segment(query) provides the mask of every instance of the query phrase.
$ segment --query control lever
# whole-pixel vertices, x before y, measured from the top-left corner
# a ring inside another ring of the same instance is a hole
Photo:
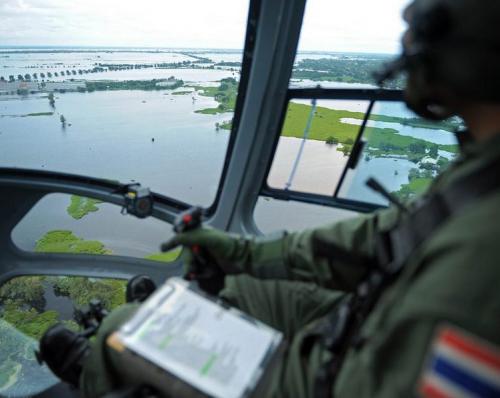
[[[185,279],[191,281],[196,280],[200,288],[209,294],[216,295],[224,287],[224,273],[211,257],[209,253],[198,245],[194,245],[190,248],[193,256],[193,261],[190,267],[184,276]],[[177,216],[174,222],[174,232],[180,233],[202,227],[203,208],[197,207],[193,207]]]

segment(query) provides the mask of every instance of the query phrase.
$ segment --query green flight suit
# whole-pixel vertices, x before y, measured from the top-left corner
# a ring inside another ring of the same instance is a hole
[[[458,328],[495,346],[500,347],[500,256],[497,252],[500,233],[500,189],[463,210],[460,215],[452,218],[442,225],[408,259],[400,276],[383,294],[361,329],[362,343],[349,350],[332,391],[334,397],[408,397],[418,395],[419,382],[436,333],[440,327],[447,325]],[[353,290],[364,277],[366,270],[337,261],[314,261],[311,246],[312,235],[317,234],[336,245],[371,258],[375,256],[374,237],[377,231],[390,229],[403,215],[394,207],[367,216],[363,216],[324,227],[286,235],[256,244],[253,253],[254,262],[248,270],[251,276],[226,277],[226,287],[220,294],[236,306],[262,321],[283,331],[290,344],[283,362],[271,370],[273,382],[266,396],[273,397],[314,397],[315,376],[331,355],[312,334],[316,323],[336,306],[345,293]],[[485,143],[469,145],[454,164],[433,183],[427,195],[443,190],[452,182],[470,173],[490,160],[500,156],[500,135]]]

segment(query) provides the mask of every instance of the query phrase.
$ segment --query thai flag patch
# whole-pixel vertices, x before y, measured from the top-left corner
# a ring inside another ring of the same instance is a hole
[[[419,384],[419,396],[429,398],[439,398],[500,397],[500,349],[488,342],[454,327],[446,326],[439,329],[433,343],[428,362]]]

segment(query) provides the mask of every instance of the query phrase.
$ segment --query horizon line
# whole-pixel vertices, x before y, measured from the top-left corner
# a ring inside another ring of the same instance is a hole
[[[109,46],[97,45],[96,46],[92,45],[0,45],[0,49],[133,49],[153,51],[166,50],[182,50],[211,51],[222,51],[243,52],[243,49],[231,48],[199,47],[183,47],[139,46],[129,46],[113,45]],[[328,50],[309,50],[303,50],[297,51],[298,54],[303,53],[321,53],[348,54],[370,54],[389,55],[393,55],[396,53],[365,51],[350,51]]]

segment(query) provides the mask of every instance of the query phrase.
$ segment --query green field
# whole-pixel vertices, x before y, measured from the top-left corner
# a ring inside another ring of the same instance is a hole
[[[372,157],[378,157],[400,155],[406,155],[412,160],[423,158],[427,153],[436,154],[437,149],[455,153],[459,148],[455,145],[438,145],[431,142],[399,134],[397,130],[392,128],[386,128],[366,127],[364,137],[368,142],[368,154]],[[324,141],[333,144],[339,143],[343,145],[337,149],[345,153],[349,152],[360,130],[360,126],[355,124],[343,123],[342,119],[356,119],[361,122],[365,115],[361,112],[356,112],[317,107],[309,131],[308,139]],[[301,104],[290,102],[288,106],[287,112],[281,136],[302,138],[311,110],[311,105]],[[370,119],[380,121],[390,121],[394,123],[401,123],[407,119],[380,115],[372,115]],[[434,130],[440,127],[434,126]]]
[[[95,199],[72,195],[70,204],[67,208],[67,213],[75,219],[80,219],[92,212],[98,211],[99,209],[96,205],[103,202],[102,201]]]
[[[364,114],[360,112],[354,112],[343,110],[337,110],[321,107],[317,107],[310,127],[308,139],[325,141],[330,137],[335,137],[341,143],[349,143],[354,140],[359,132],[360,126],[352,124],[342,123],[341,119],[347,118],[363,120]],[[311,111],[311,106],[309,105],[290,102],[288,108],[281,136],[302,138],[304,134],[304,130]],[[368,128],[368,131],[375,130],[386,130],[380,129]],[[396,133],[396,130],[389,130]]]

